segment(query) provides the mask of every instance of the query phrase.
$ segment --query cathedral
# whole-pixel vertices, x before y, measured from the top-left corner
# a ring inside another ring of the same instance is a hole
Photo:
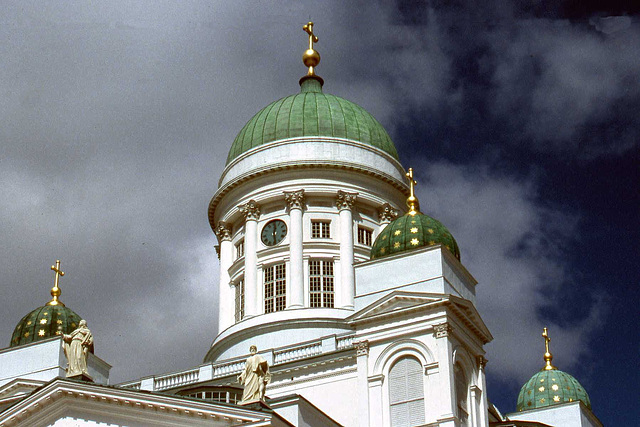
[[[592,410],[587,392],[573,376],[554,367],[550,343],[553,331],[544,330],[540,343],[524,343],[540,350],[540,369],[526,382],[510,408],[496,408],[486,387],[484,346],[494,339],[476,306],[476,293],[483,290],[464,265],[464,253],[447,227],[422,209],[414,191],[414,171],[401,165],[394,143],[382,125],[360,105],[323,91],[324,80],[315,72],[321,58],[314,45],[318,40],[311,22],[303,27],[309,42],[302,59],[307,73],[299,80],[300,91],[268,104],[246,123],[230,146],[226,164],[208,207],[209,224],[217,239],[220,268],[218,320],[220,328],[200,366],[112,385],[109,381],[110,365],[93,352],[90,317],[84,320],[62,302],[60,281],[64,274],[60,261],[51,267],[55,278],[51,301],[29,312],[16,324],[9,346],[0,350],[0,426],[343,426],[347,427],[390,426],[490,427],[515,426],[595,427],[602,425]]]

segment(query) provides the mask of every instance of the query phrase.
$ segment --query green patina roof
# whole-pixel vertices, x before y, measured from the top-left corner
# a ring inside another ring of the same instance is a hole
[[[435,219],[421,213],[416,213],[415,215],[407,214],[394,220],[381,231],[374,243],[371,252],[371,259],[374,259],[427,246],[442,244],[459,260],[460,256],[458,245],[452,235],[444,225]]]
[[[550,406],[580,400],[589,408],[591,408],[590,400],[585,390],[574,377],[560,370],[555,369],[553,370],[543,370],[533,375],[529,381],[523,385],[519,394],[517,402],[517,411],[522,411]]]
[[[45,305],[32,311],[22,318],[15,328],[11,340],[10,347],[26,344],[42,340],[62,334],[68,334],[75,330],[81,318],[77,314],[67,307],[60,305],[49,306]]]
[[[333,95],[323,93],[321,84],[317,79],[310,78],[301,82],[301,92],[281,99],[270,104],[259,112],[244,126],[235,139],[228,154],[227,164],[244,152],[261,145],[282,139],[307,136],[319,136],[343,138],[358,141],[378,148],[398,159],[397,151],[389,135],[378,121],[364,109],[354,103]]]

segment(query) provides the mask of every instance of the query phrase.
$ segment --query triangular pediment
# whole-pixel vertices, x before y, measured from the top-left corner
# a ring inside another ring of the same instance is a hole
[[[431,305],[445,300],[448,296],[446,295],[415,292],[398,291],[394,291],[377,300],[350,316],[349,321],[357,321],[389,314],[398,313],[413,309],[427,305]]]

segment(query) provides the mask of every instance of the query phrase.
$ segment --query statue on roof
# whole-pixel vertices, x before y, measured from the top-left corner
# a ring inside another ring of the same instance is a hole
[[[241,403],[245,403],[264,399],[267,384],[271,381],[271,375],[269,371],[269,367],[267,361],[261,356],[257,354],[257,347],[253,344],[250,348],[251,356],[247,358],[244,371],[237,377],[238,382],[243,385],[244,389]]]
[[[77,328],[70,334],[63,335],[64,351],[68,361],[68,365],[66,371],[66,377],[85,377],[85,379],[90,379],[87,368],[87,363],[88,353],[93,351],[93,337],[87,325],[86,320],[81,320]]]

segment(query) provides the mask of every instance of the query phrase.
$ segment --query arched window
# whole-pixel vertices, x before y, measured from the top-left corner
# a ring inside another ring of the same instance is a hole
[[[468,426],[468,402],[467,398],[468,394],[468,384],[462,366],[458,363],[456,363],[454,368],[456,399],[458,414],[460,420],[461,426]]]
[[[389,393],[391,424],[392,427],[405,427],[418,426],[424,424],[425,420],[424,392],[423,379],[423,369],[419,361],[412,357],[403,357],[393,364],[389,372]]]

